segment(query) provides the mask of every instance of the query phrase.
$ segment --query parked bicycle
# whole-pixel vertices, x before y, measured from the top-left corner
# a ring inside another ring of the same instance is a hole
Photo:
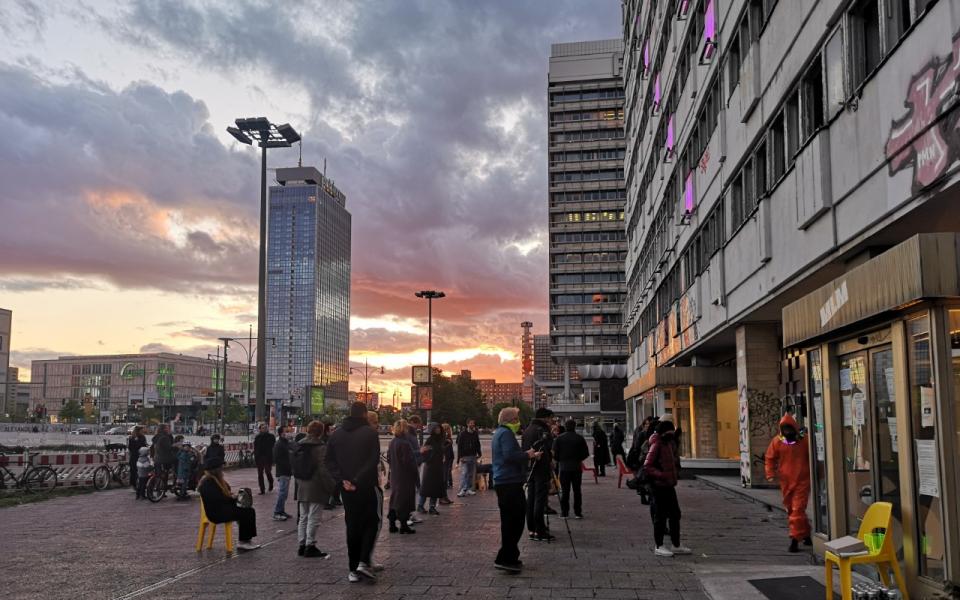
[[[160,465],[156,465],[148,478],[146,485],[145,494],[148,500],[154,503],[158,502],[166,496],[167,492],[173,489],[173,484],[170,480],[176,478],[171,476],[174,468],[166,468]]]
[[[22,490],[26,493],[42,495],[48,494],[57,486],[58,478],[56,471],[48,466],[35,466],[31,463],[37,454],[28,454],[28,464],[18,475],[9,469],[9,454],[22,454],[25,450],[21,447],[1,447],[0,452],[0,490],[13,489]]]
[[[100,452],[105,464],[99,467],[94,471],[93,480],[93,485],[96,490],[106,490],[112,481],[122,487],[128,486],[130,482],[130,467],[124,455],[120,455],[118,464],[111,467],[108,463],[110,457],[110,453],[119,452],[126,452],[126,444],[111,443],[108,439],[104,438],[104,452]]]
[[[256,465],[255,461],[254,454],[252,450],[248,450],[240,449],[238,456],[238,466],[242,468],[245,467],[252,467]]]

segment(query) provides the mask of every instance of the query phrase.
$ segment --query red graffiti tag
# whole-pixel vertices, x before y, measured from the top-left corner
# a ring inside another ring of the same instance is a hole
[[[913,188],[917,191],[935,182],[958,157],[956,149],[960,144],[960,136],[955,119],[945,119],[931,126],[940,114],[953,103],[957,93],[960,76],[960,33],[953,40],[952,54],[941,58],[935,57],[918,73],[912,78],[904,105],[908,108],[907,114],[893,123],[885,149],[891,176],[910,166],[914,167]]]

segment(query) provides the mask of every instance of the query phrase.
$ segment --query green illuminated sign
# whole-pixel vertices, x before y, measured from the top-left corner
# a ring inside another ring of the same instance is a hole
[[[325,407],[324,389],[321,387],[311,387],[310,404],[311,415],[318,415],[323,414]]]
[[[120,373],[120,377],[126,380],[143,377],[144,375],[144,368],[139,368],[133,363],[125,363],[122,367]]]

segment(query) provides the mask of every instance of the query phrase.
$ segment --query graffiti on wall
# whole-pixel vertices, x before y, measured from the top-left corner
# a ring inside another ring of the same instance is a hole
[[[955,112],[943,117],[956,102],[960,89],[960,31],[953,37],[952,52],[944,56],[935,56],[911,79],[904,105],[908,112],[899,119],[893,121],[885,150],[891,176],[912,166],[913,172],[912,188],[914,193],[935,182],[960,155],[960,116]]]
[[[739,443],[741,483],[744,487],[751,486],[755,480],[759,483],[764,479],[763,455],[769,442],[778,432],[778,425],[780,417],[781,401],[776,395],[760,390],[741,386],[739,393]]]

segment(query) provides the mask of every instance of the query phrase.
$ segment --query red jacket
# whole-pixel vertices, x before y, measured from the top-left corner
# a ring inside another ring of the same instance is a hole
[[[651,436],[649,448],[643,464],[644,471],[653,484],[660,487],[675,487],[678,480],[680,465],[672,435],[669,439],[664,439],[661,435],[656,433]]]
[[[765,473],[767,478],[772,479],[778,476],[781,488],[788,489],[796,488],[808,490],[810,485],[809,458],[808,440],[804,437],[791,443],[779,434],[771,441],[765,454]],[[795,420],[791,415],[787,414],[780,421],[779,426],[789,425],[799,432],[799,428]]]

